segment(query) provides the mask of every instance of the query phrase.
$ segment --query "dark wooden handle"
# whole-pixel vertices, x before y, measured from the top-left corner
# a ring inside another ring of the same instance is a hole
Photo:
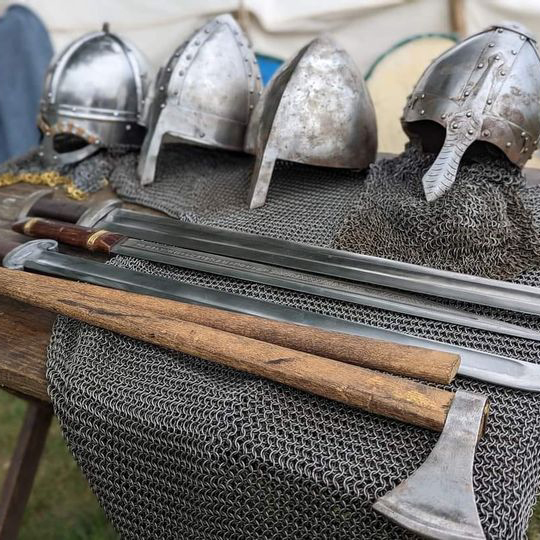
[[[0,294],[137,339],[195,356],[281,383],[378,414],[430,429],[441,431],[453,399],[454,393],[404,379],[322,357],[293,350],[273,344],[180,320],[175,317],[175,301],[163,300],[158,311],[152,309],[154,299],[146,296],[12,270],[0,269]],[[165,302],[170,304],[171,315],[167,315],[164,310]]]
[[[122,235],[103,230],[96,230],[89,228],[83,227],[73,224],[34,217],[27,220],[20,221],[12,225],[12,229],[16,232],[37,238],[44,238],[53,239],[65,244],[86,249],[92,252],[99,252],[110,254],[111,248],[126,237]]]
[[[52,219],[74,223],[76,223],[87,209],[85,205],[71,201],[65,201],[47,198],[42,198],[33,205],[28,214],[30,216],[34,216]]]
[[[2,239],[0,239],[0,265],[1,263],[3,258],[13,249],[23,244],[21,244],[13,241]]]

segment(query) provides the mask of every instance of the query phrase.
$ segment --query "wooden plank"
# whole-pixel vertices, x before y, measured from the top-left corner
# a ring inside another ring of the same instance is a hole
[[[55,316],[49,312],[0,296],[0,342],[2,346],[0,353],[0,387],[15,393],[45,401],[49,400],[46,388],[45,370],[46,352]]]
[[[28,403],[25,417],[4,483],[0,497],[0,540],[12,540],[17,538],[18,532],[35,477],[45,443],[52,417],[52,409],[51,405],[36,401],[32,401]]]

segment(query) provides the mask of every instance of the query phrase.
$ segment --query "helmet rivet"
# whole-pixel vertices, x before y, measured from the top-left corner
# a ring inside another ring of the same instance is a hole
[[[57,160],[58,158],[57,154],[56,156],[55,154],[53,157],[54,160]]]
[[[489,130],[484,130],[482,133],[483,136],[485,137],[489,137],[490,135],[490,134]]]
[[[512,55],[517,55],[517,51],[515,50],[513,50],[511,51]]]
[[[183,76],[184,75],[184,71],[182,70],[180,71],[179,72],[179,76]]]
[[[257,75],[256,79],[259,80],[261,79],[260,75]]]
[[[526,132],[522,131],[521,133],[521,137],[526,137]]]
[[[201,43],[197,40],[195,40],[194,43],[195,46],[197,46]]]
[[[468,97],[470,95],[470,91],[465,91],[464,94],[465,97]]]
[[[506,74],[506,72],[505,71],[501,71],[500,74],[501,76],[505,76]]]
[[[492,99],[488,99],[487,102],[488,105],[491,105],[492,103]]]
[[[495,60],[500,60],[500,55],[497,54],[495,57]]]
[[[101,143],[100,139],[98,139],[94,142],[97,144],[100,144]]]
[[[484,64],[483,63],[479,63],[477,67],[479,68],[477,69],[480,69],[484,67]]]
[[[423,115],[425,114],[425,110],[423,108],[421,111],[420,109],[420,114]]]
[[[497,31],[499,33],[503,33],[503,29],[502,28],[498,28]]]
[[[469,129],[468,132],[469,135],[471,135],[475,132],[474,131],[473,129]]]
[[[125,128],[127,131],[131,130],[131,125],[129,124],[128,123],[125,127]]]
[[[520,35],[520,39],[523,40],[525,40],[525,36],[524,35]]]
[[[205,137],[205,133],[204,132],[200,132],[199,135],[202,139],[203,138]]]
[[[249,59],[247,58],[244,59],[245,62],[249,62]]]
[[[511,144],[511,142],[506,142],[505,146],[508,148],[511,147],[512,142]]]
[[[472,115],[472,114],[469,110],[466,114],[466,116],[470,118]]]
[[[44,155],[44,152],[41,151],[37,154],[41,157],[45,156]]]
[[[254,108],[254,105],[252,104],[250,104],[249,107],[250,110]]]
[[[159,87],[159,90],[163,92],[165,89],[165,88],[163,85]]]
[[[458,124],[457,123],[453,123],[455,124],[452,124],[452,129],[456,129],[458,128]]]
[[[420,97],[422,99],[426,98],[425,97],[425,95],[423,92]]]
[[[192,56],[190,55],[186,55],[186,60],[191,60]]]
[[[114,111],[113,114],[113,116],[118,117],[119,113],[116,111]]]
[[[161,105],[160,103],[160,108],[163,109],[165,108],[165,104],[163,102]]]
[[[52,98],[52,92],[48,92],[48,98]]]
[[[170,73],[171,72],[171,68],[169,67],[167,67],[166,70],[166,72]]]
[[[209,29],[207,27],[206,29],[205,27],[204,32],[208,34],[209,33]]]
[[[492,48],[493,46],[494,48],[494,43],[492,42],[491,41],[488,45],[488,47]]]
[[[72,107],[72,112],[75,112],[76,111],[76,107]]]
[[[443,113],[442,115],[441,113],[441,119],[445,119],[447,115],[445,114],[447,113]]]
[[[251,88],[249,91],[250,94],[253,94],[254,92],[253,88],[252,90]]]

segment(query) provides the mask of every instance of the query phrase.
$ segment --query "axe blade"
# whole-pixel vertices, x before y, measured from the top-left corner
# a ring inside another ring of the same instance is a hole
[[[487,399],[483,396],[462,391],[458,391],[451,405],[443,431],[435,447],[424,463],[407,479],[391,491],[377,500],[372,508],[404,528],[427,538],[450,540],[484,540],[485,537],[478,514],[472,479],[474,455],[477,443],[483,431]]]

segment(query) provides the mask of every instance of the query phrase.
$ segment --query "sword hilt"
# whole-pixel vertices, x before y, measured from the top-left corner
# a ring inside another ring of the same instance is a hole
[[[12,229],[16,232],[36,238],[42,238],[53,239],[57,241],[68,245],[85,249],[92,252],[98,252],[110,254],[112,247],[122,240],[126,238],[125,236],[105,230],[97,230],[68,223],[50,220],[35,217],[27,220],[20,221],[12,225]]]
[[[28,210],[28,217],[40,217],[48,219],[53,219],[72,223],[76,223],[86,211],[89,208],[85,205],[71,201],[58,200],[49,198],[42,197]]]

